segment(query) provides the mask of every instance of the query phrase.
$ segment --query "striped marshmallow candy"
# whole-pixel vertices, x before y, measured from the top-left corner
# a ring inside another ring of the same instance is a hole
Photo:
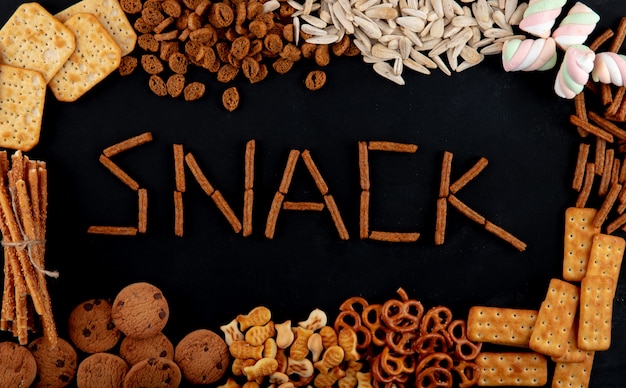
[[[502,60],[504,70],[508,72],[517,71],[542,71],[552,69],[555,65],[557,61],[556,42],[551,38],[541,39],[512,39],[505,42],[502,51]]]
[[[557,44],[561,49],[566,50],[569,46],[577,44],[583,44],[595,28],[600,18],[598,14],[590,8],[581,2],[577,2],[569,11],[552,34]]]
[[[590,74],[594,67],[595,52],[586,46],[582,45],[572,45],[566,50],[565,55],[556,77],[554,88],[557,95],[563,98],[572,99],[578,94],[583,91],[584,86],[588,82]]]
[[[548,38],[551,34],[551,30],[555,23],[557,18],[560,14],[563,6],[566,4],[567,0],[530,0],[521,20],[519,24],[520,29],[533,35],[542,38]]]
[[[613,84],[619,87],[624,86],[626,79],[626,56],[611,52],[604,52],[596,54],[594,62],[594,67],[591,74],[593,81],[608,84]]]

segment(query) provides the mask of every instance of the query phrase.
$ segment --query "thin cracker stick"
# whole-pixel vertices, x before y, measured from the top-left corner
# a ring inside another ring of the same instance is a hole
[[[486,219],[485,225],[485,229],[513,246],[520,251],[524,251],[527,245],[516,237],[502,228],[494,224],[487,220]]]
[[[618,182],[620,183],[624,183],[622,182],[626,181],[626,155],[624,155],[622,159],[621,166],[619,174]]]
[[[619,23],[614,37],[608,50],[609,52],[618,53],[626,37],[626,17],[622,17]]]
[[[614,158],[613,163],[613,168],[611,169],[611,173],[610,184],[619,183],[619,176],[621,168],[621,163],[620,159],[616,158]]]
[[[435,245],[441,245],[444,243],[447,218],[447,199],[444,197],[442,197],[437,200],[436,223],[435,228]]]
[[[147,190],[142,188],[138,190],[138,224],[137,229],[138,233],[146,233],[147,229],[147,217],[148,199]]]
[[[417,145],[411,144],[394,142],[386,141],[368,141],[368,149],[374,151],[384,151],[397,152],[412,153],[416,152],[418,148]]]
[[[215,190],[214,188],[203,173],[196,161],[195,157],[191,153],[187,153],[185,157],[185,161],[190,170],[198,183],[204,192],[209,196],[211,196]]]
[[[623,185],[622,190],[621,190],[617,200],[619,204],[616,210],[618,214],[623,214],[625,209],[626,211],[626,185]]]
[[[121,235],[134,236],[137,234],[137,227],[107,226],[90,226],[86,232],[92,234],[117,235]]]
[[[580,192],[582,185],[584,176],[585,166],[587,162],[590,148],[590,145],[586,143],[580,143],[577,158],[573,182],[572,181],[572,188]]]
[[[612,89],[610,84],[606,84],[602,83],[600,85],[600,95],[601,101],[604,106],[611,104],[613,100]]]
[[[363,141],[358,141],[358,150],[359,170],[360,186],[362,190],[369,190],[370,188],[369,166],[369,162],[368,153],[367,143]]]
[[[173,144],[174,164],[175,180],[175,184],[176,190],[182,193],[186,191],[186,186],[184,166],[184,152],[182,144]]]
[[[601,128],[590,123],[584,121],[578,117],[571,114],[569,119],[570,123],[584,130],[589,133],[594,135],[599,138],[611,143],[614,141],[613,135],[612,135]]]
[[[370,192],[366,190],[362,190],[360,197],[360,206],[359,229],[359,235],[361,239],[367,239],[369,236],[369,212]]]
[[[611,29],[606,29],[605,31],[594,39],[588,47],[589,47],[592,51],[597,52],[601,46],[611,38],[614,36],[614,31]]]
[[[211,196],[211,197],[218,208],[226,218],[235,232],[235,233],[239,233],[242,228],[241,222],[235,214],[232,209],[223,196],[219,190],[215,190]]]
[[[107,157],[111,157],[118,154],[138,146],[144,144],[153,140],[151,132],[146,132],[118,143],[104,149],[103,154]]]
[[[469,207],[452,194],[447,197],[448,202],[460,212],[473,221],[479,224],[484,225],[486,221],[484,217]]]
[[[596,175],[601,175],[603,171],[604,167],[604,159],[606,152],[606,141],[600,138],[596,138],[595,153],[595,171]]]
[[[595,227],[601,227],[605,221],[616,200],[619,193],[622,188],[622,184],[616,184],[611,187],[598,211],[591,224]]]
[[[590,195],[592,188],[595,175],[595,163],[587,163],[585,169],[585,175],[582,188],[580,191],[576,201],[575,207],[580,208],[584,208]]]
[[[450,192],[454,194],[457,192],[478,175],[488,164],[488,160],[482,156],[469,170],[453,183],[449,187]]]
[[[326,206],[330,213],[340,237],[343,240],[349,240],[349,235],[334,199],[332,195],[327,194],[323,196]]]
[[[593,111],[588,111],[588,117],[601,128],[610,133],[616,137],[622,140],[626,140],[626,130],[622,129],[610,121]]]
[[[420,233],[414,232],[406,232],[408,233],[400,232],[371,231],[369,239],[377,241],[392,242],[414,242],[418,240],[420,236]]]
[[[184,233],[184,207],[183,202],[182,193],[178,191],[173,191],[174,201],[174,234],[179,237],[182,237]]]
[[[578,93],[574,98],[574,102],[575,106],[576,116],[580,118],[585,121],[588,121],[586,112],[586,108],[585,93]],[[581,137],[585,137],[589,134],[581,128],[578,128],[578,132]]]
[[[291,150],[289,154],[288,159],[279,188],[279,192],[283,194],[287,194],[289,189],[297,161],[301,153],[297,150]]]
[[[303,211],[322,211],[325,207],[324,203],[316,202],[308,202],[304,201],[302,202],[284,201],[282,206],[284,210]]]
[[[440,183],[439,193],[439,197],[446,197],[449,195],[451,168],[453,156],[452,152],[445,151],[443,156]]]
[[[312,176],[317,187],[321,194],[324,195],[328,193],[328,187],[311,156],[309,150],[304,150],[301,155],[305,164],[309,172]]]
[[[626,213],[623,213],[607,225],[606,230],[607,234],[611,234],[615,231],[619,229],[626,224]]]
[[[244,186],[245,190],[253,189],[254,183],[254,176],[255,158],[256,144],[254,138],[253,140],[249,140],[246,144],[244,160]]]
[[[244,197],[243,218],[242,228],[243,232],[242,233],[244,237],[246,237],[252,234],[253,226],[253,217],[252,219],[253,212],[254,194],[253,189],[246,189],[244,193]]]
[[[139,184],[120,168],[112,161],[108,157],[101,155],[98,160],[112,173],[119,179],[129,187],[136,192],[139,188]]]
[[[612,101],[606,109],[604,115],[607,117],[615,116],[617,113],[622,103],[623,98],[625,93],[626,93],[626,87],[622,86],[617,89]]]
[[[271,206],[266,223],[265,234],[266,238],[273,239],[277,223],[277,219],[280,212],[282,205],[283,200],[284,202],[284,195],[279,191],[277,191],[272,202]]]
[[[611,180],[611,171],[613,166],[614,154],[614,149],[607,149],[605,152],[604,162],[604,166],[603,170],[601,174],[601,178],[598,191],[598,196],[604,196],[607,194]]]
[[[13,274],[8,256],[8,250],[4,250],[4,276],[2,303],[0,315],[0,330],[7,331],[11,329],[12,323],[16,320],[15,313],[16,304],[15,295],[15,289],[16,287]]]

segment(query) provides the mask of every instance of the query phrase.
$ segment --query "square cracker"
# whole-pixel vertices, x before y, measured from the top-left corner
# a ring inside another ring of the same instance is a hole
[[[589,386],[595,352],[587,352],[584,361],[580,362],[557,362],[554,371],[551,388],[588,388]]]
[[[578,347],[578,320],[575,320],[569,337],[566,344],[566,351],[562,356],[558,357],[552,357],[552,361],[559,363],[576,363],[584,361],[587,357],[588,352],[583,350]]]
[[[564,247],[563,270],[563,279],[569,281],[580,281],[585,276],[588,260],[592,245],[592,239],[594,235],[600,232],[600,228],[593,226],[593,220],[597,212],[597,209],[572,207],[565,210]]]
[[[59,101],[71,102],[76,100],[120,66],[121,57],[121,49],[98,20],[95,15],[87,13],[77,13],[64,23],[76,36],[76,50],[60,70],[49,82],[50,89]]]
[[[47,83],[72,54],[75,48],[75,38],[72,32],[42,6],[37,3],[33,2],[20,5],[0,30],[0,62],[9,65],[39,71]]]
[[[13,66],[0,64],[0,147],[26,151],[32,149],[39,141],[46,91],[46,81],[40,72]]]
[[[553,357],[559,357],[565,354],[567,347],[567,341],[570,335],[579,305],[579,290],[577,286],[554,277],[550,282],[548,290],[539,310],[536,322],[531,335],[529,346],[534,351]]]
[[[625,248],[626,242],[622,237],[604,234],[598,234],[593,237],[591,250],[589,260],[587,267],[586,276],[607,276],[612,278],[615,284],[618,282],[620,270]]]
[[[614,289],[615,285],[613,281],[610,277],[602,276],[586,276],[581,283],[580,298],[580,309],[578,339],[578,348],[585,350],[607,350],[610,346]]]
[[[547,358],[543,355],[531,352],[481,352],[474,361],[481,371],[479,379],[477,383],[478,386],[543,386],[547,383],[548,373]]]
[[[473,306],[469,311],[467,323],[467,338],[473,341],[492,343],[502,345],[528,347],[530,336],[538,314],[538,310],[529,310],[506,308],[482,306]]]
[[[103,26],[104,26],[120,47],[122,51],[122,56],[129,54],[133,51],[137,40],[137,35],[132,25],[129,21],[118,0],[82,0],[55,14],[58,19],[64,23],[72,16],[78,13],[90,13],[96,16]]]

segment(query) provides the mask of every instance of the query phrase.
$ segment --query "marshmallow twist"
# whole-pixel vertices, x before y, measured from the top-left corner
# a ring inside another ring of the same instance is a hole
[[[519,24],[519,28],[524,31],[541,38],[548,38],[551,34],[551,30],[555,23],[557,18],[560,14],[563,6],[566,4],[567,0],[530,0],[521,20]]]
[[[512,39],[505,42],[502,51],[502,60],[504,70],[508,72],[517,71],[542,71],[552,69],[555,65],[557,60],[556,43],[552,38],[545,39],[541,38],[536,40],[530,39]]]
[[[581,2],[577,2],[569,11],[560,23],[558,28],[555,29],[552,35],[560,49],[566,50],[569,46],[577,44],[582,44],[587,40],[588,36],[592,33],[601,17],[590,8]]]
[[[556,77],[554,89],[558,96],[568,99],[572,99],[578,94],[583,91],[584,86],[588,82],[590,74],[594,67],[595,53],[589,48],[583,45],[573,45],[566,50],[564,58]]]
[[[594,61],[594,67],[591,74],[592,78],[595,82],[599,82],[607,84],[613,84],[619,87],[624,86],[626,79],[626,56],[611,52],[603,52],[597,54]]]

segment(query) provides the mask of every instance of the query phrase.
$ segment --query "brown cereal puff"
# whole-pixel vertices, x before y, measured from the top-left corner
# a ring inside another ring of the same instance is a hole
[[[349,36],[350,35],[346,34],[342,37],[342,39],[332,45],[331,48],[332,52],[335,56],[339,56],[343,55],[350,46],[351,41]]]
[[[239,93],[237,87],[230,87],[225,90],[222,96],[222,101],[223,105],[228,111],[232,112],[238,107],[240,99]]]
[[[144,54],[141,58],[141,63],[142,67],[146,73],[151,74],[157,74],[161,73],[164,69],[163,64],[159,58],[153,54]]]
[[[0,386],[5,387],[22,387],[29,388],[35,379],[37,372],[37,365],[34,357],[30,351],[25,347],[13,342],[6,341],[0,343]]]
[[[183,93],[185,101],[193,101],[199,99],[204,95],[206,87],[203,83],[199,82],[190,82],[184,89]]]
[[[174,54],[178,52],[179,52],[179,46],[177,41],[161,41],[160,44],[159,54],[159,58],[164,61],[169,61],[169,58]]]
[[[116,388],[121,387],[124,381],[125,377],[129,370],[128,364],[119,356],[109,353],[95,353],[82,360],[78,366],[76,376],[77,388],[90,388],[94,387],[103,388]]]
[[[230,46],[228,43],[224,42],[219,42],[215,45],[215,49],[218,57],[220,61],[224,63],[228,63],[229,62]]]
[[[78,357],[76,352],[70,343],[62,338],[58,338],[57,344],[53,349],[45,337],[40,337],[31,342],[28,347],[35,359],[37,366],[37,375],[34,387],[61,388],[66,386],[74,379],[77,368]]]
[[[183,0],[182,2],[187,8],[191,10],[195,10],[202,0]]]
[[[229,361],[229,353],[228,346],[221,336],[210,330],[204,329],[198,329],[188,334],[176,345],[174,361],[180,366],[182,373],[186,380],[194,384],[210,384],[215,382],[222,378],[228,369]]]
[[[207,25],[203,27],[195,30],[190,33],[189,38],[192,42],[198,43],[200,44],[204,44],[208,46],[213,46],[217,42],[218,38],[218,33],[211,25]]]
[[[160,9],[156,7],[144,7],[141,12],[141,17],[145,20],[147,24],[152,26],[154,28],[166,18],[162,13]]]
[[[261,53],[263,49],[263,41],[260,39],[253,39],[251,42],[251,46],[248,53],[248,56],[254,56]]]
[[[245,77],[249,80],[254,78],[258,74],[260,66],[258,61],[251,57],[247,57],[245,58],[244,58],[241,65],[241,69]]]
[[[133,24],[133,28],[139,33],[151,33],[154,26],[148,23],[143,17],[138,17]]]
[[[241,36],[236,38],[231,45],[230,52],[233,57],[239,60],[243,60],[248,54],[250,50],[251,43],[249,38],[245,36]]]
[[[330,60],[330,53],[329,46],[324,44],[325,45],[318,45],[315,51],[314,55],[314,59],[316,63],[320,66],[326,66],[329,64]]]
[[[222,65],[217,74],[217,79],[219,82],[226,83],[233,81],[236,77],[239,71],[239,69],[229,63]]]
[[[308,89],[313,91],[318,90],[324,86],[326,82],[326,72],[319,70],[313,70],[307,74],[305,81],[305,85]]]
[[[300,47],[302,56],[307,59],[313,59],[317,46],[318,45],[314,44],[305,42],[303,43],[302,43]]]
[[[261,21],[255,20],[251,22],[250,22],[248,26],[249,31],[256,37],[259,38],[263,38],[265,37],[267,33],[267,29],[266,24]]]
[[[167,91],[169,95],[173,97],[177,97],[181,95],[185,86],[185,79],[184,75],[180,74],[174,74],[167,79],[166,85]]]
[[[76,347],[86,353],[97,353],[109,350],[115,346],[121,337],[120,331],[116,328],[111,316],[112,307],[110,302],[100,299],[91,299],[80,304],[74,308],[70,314],[68,322],[68,330],[69,338]]]
[[[136,57],[127,55],[121,58],[119,68],[118,66],[118,71],[120,75],[124,76],[132,74],[136,68],[138,64],[138,60]]]
[[[278,14],[282,19],[286,19],[292,17],[293,13],[295,12],[295,8],[286,2],[282,2],[280,6],[278,13]]]
[[[174,72],[178,74],[186,74],[188,66],[188,61],[186,57],[183,53],[177,52],[169,56],[168,63],[170,69]]]
[[[131,366],[136,364],[141,361],[151,358],[159,357],[174,360],[174,347],[172,343],[165,334],[161,332],[149,338],[142,339],[126,337],[121,342],[119,350],[119,355]]]
[[[259,2],[255,0],[250,0],[247,5],[247,16],[248,20],[252,21],[256,19],[257,16],[263,13],[263,5]]]
[[[149,283],[143,282],[137,282],[124,287],[117,295],[113,303],[111,315],[115,324],[122,333],[129,337],[140,338],[147,338],[155,335],[160,332],[165,326],[169,317],[169,308],[168,303],[161,290],[157,287]]]
[[[259,69],[256,76],[250,79],[250,83],[252,84],[257,83],[263,80],[267,77],[268,73],[268,69],[266,64],[260,64]]]
[[[161,4],[163,12],[169,16],[176,18],[180,17],[182,12],[182,8],[180,3],[178,1],[174,0],[166,0]]]
[[[350,44],[343,54],[344,55],[350,57],[352,57],[360,55],[361,53],[360,49],[355,45],[352,39],[350,39]]]
[[[264,39],[264,47],[266,51],[266,56],[273,56],[279,54],[283,49],[283,44],[282,40],[280,36],[276,34],[268,34]]]
[[[144,33],[144,34],[139,35],[137,39],[137,43],[143,50],[151,52],[158,52],[159,50],[159,43],[155,38],[153,34],[148,33]]]
[[[157,75],[151,75],[149,79],[149,87],[152,92],[158,96],[162,97],[168,94],[167,89],[165,81],[159,76]]]
[[[137,14],[141,12],[142,8],[142,4],[141,0],[120,0],[120,5],[123,11],[128,14]]]
[[[128,388],[145,387],[174,388],[180,385],[182,378],[181,370],[175,362],[168,358],[150,358],[139,362],[131,367],[126,376],[122,388]]]
[[[218,28],[224,28],[230,26],[233,22],[235,17],[234,12],[230,6],[224,2],[219,2],[211,5],[211,6],[208,12],[207,18],[209,22],[213,27]]]
[[[287,43],[284,47],[281,53],[280,54],[281,58],[289,59],[290,60],[294,62],[300,60],[302,55],[301,56],[301,51],[298,47],[291,43]]]
[[[280,74],[284,74],[288,72],[293,66],[294,62],[288,59],[282,58],[278,58],[277,60],[272,63],[272,66],[276,72]]]

